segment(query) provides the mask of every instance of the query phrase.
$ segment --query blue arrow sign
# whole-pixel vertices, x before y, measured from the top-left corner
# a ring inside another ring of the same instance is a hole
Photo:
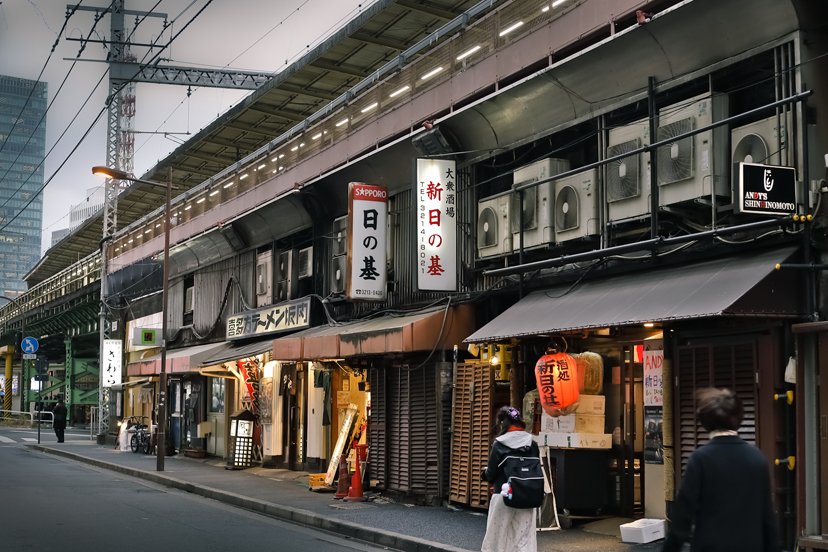
[[[35,338],[31,337],[27,337],[22,340],[21,347],[24,353],[30,353],[28,354],[34,353],[38,350],[39,344]]]

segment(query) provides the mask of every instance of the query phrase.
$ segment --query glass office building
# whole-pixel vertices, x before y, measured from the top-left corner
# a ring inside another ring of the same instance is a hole
[[[26,290],[26,285],[22,278],[34,265],[41,256],[42,197],[39,193],[44,181],[44,164],[46,135],[47,83],[0,75],[0,295],[15,296]]]

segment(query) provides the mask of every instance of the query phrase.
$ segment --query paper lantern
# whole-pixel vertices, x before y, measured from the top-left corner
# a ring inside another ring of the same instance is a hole
[[[576,359],[565,353],[543,355],[538,361],[535,368],[536,380],[542,407],[547,413],[554,416],[558,414],[558,410],[571,405],[579,400],[579,394]]]

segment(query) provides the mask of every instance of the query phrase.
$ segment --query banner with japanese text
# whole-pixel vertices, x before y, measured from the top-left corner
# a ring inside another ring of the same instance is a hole
[[[456,216],[456,165],[454,161],[431,159],[417,159],[415,176],[417,204],[417,282],[419,290],[446,291],[457,291]]]
[[[106,389],[120,383],[122,378],[122,356],[123,352],[122,341],[119,339],[105,339],[103,342],[103,359],[104,365],[100,373],[102,387]]]
[[[351,182],[349,186],[348,253],[348,275],[346,296],[351,300],[380,301],[386,299],[387,283],[387,191],[385,187]]]
[[[311,299],[308,297],[231,315],[227,316],[227,327],[226,338],[230,340],[247,338],[290,330],[306,328],[310,326],[310,307]]]

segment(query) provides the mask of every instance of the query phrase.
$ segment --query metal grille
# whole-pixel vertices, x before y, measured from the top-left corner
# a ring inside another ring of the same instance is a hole
[[[394,407],[389,409],[388,440],[388,488],[395,491],[408,492],[410,488],[410,462],[411,458],[410,439],[410,427],[411,417],[409,405],[409,395],[408,372],[397,368],[388,370],[388,402]]]
[[[196,331],[203,335],[212,330],[220,309],[228,281],[231,277],[235,277],[241,287],[247,305],[253,305],[253,298],[256,264],[256,251],[249,251],[205,268],[194,274],[194,317],[193,324]],[[227,306],[223,311],[220,326],[222,328],[228,315],[237,313],[245,310],[244,303],[239,293],[239,286],[233,285],[228,296]]]
[[[385,371],[380,369],[372,368],[369,373],[369,378],[371,398],[371,417],[369,430],[370,448],[369,476],[371,480],[379,481],[379,486],[384,487],[386,483],[387,434],[386,430],[387,420],[387,407],[386,392]]]
[[[697,404],[696,390],[707,387],[728,388],[735,392],[743,404],[745,413],[743,423],[739,430],[740,437],[752,444],[756,444],[756,435],[757,431],[755,374],[757,370],[756,341],[750,341],[727,344],[688,346],[678,348],[678,384],[676,394],[678,400],[679,456],[682,474],[685,468],[689,457],[695,449],[709,442],[709,435],[698,422],[696,415]]]

